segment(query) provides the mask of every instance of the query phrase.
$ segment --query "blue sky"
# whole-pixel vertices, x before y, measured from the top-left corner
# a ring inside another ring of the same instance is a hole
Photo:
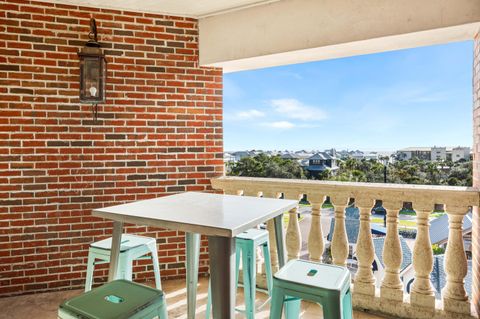
[[[334,147],[338,149],[391,150],[412,146],[455,145],[472,146],[472,75],[473,43],[469,41],[338,59],[225,74],[224,79],[224,147],[226,151],[250,149],[278,150],[323,149]]]

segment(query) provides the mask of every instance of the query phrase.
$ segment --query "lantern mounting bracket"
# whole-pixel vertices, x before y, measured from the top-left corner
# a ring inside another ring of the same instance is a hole
[[[100,43],[98,41],[98,35],[97,31],[96,20],[93,18],[91,18],[90,21],[90,31],[88,35],[90,39],[86,44],[86,46],[91,47],[101,47]]]

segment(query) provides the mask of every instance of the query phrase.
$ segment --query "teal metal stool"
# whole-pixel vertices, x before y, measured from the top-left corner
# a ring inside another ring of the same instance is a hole
[[[240,234],[235,238],[236,250],[236,276],[237,288],[238,284],[240,259],[241,256],[242,262],[243,280],[245,303],[245,310],[236,309],[237,311],[245,312],[246,318],[251,319],[255,318],[256,276],[256,248],[261,246],[265,262],[265,268],[268,294],[271,295],[272,287],[272,276],[269,241],[269,234],[267,230],[251,229]],[[206,313],[206,319],[210,319],[211,307],[211,288],[209,283],[207,306]]]
[[[156,239],[148,237],[126,234],[122,234],[121,245],[119,259],[119,269],[117,279],[121,279],[132,280],[133,273],[132,268],[133,264],[133,260],[146,259],[152,259],[156,285],[157,289],[161,290],[161,282]],[[111,251],[112,237],[91,244],[89,250],[86,275],[85,292],[91,291],[92,286],[94,270],[95,265],[105,263],[109,263]],[[147,256],[147,254],[151,254],[151,256]]]
[[[352,302],[350,288],[350,273],[347,268],[331,265],[323,264],[301,260],[291,260],[280,270],[273,276],[273,287],[271,303],[270,319],[280,319],[282,316],[282,309],[285,301],[286,313],[286,319],[299,319],[301,299],[307,300],[321,304],[323,309],[323,318],[328,319],[353,319]]]
[[[58,310],[58,318],[63,319],[149,319],[157,317],[160,319],[168,319],[167,312],[167,307],[163,292],[159,290],[125,280],[115,280],[81,295],[70,299],[61,304]]]

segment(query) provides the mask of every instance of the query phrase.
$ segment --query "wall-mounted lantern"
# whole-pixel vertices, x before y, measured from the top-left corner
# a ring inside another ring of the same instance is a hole
[[[105,103],[105,89],[107,69],[106,68],[107,63],[100,44],[97,39],[97,31],[95,19],[90,19],[90,28],[89,37],[90,39],[78,54],[80,61],[80,102],[92,104],[92,111],[94,119],[96,119],[98,114],[98,103]]]

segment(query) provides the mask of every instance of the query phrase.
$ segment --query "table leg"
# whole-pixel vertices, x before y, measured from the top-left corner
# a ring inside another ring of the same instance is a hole
[[[280,268],[282,268],[285,264],[286,260],[285,255],[286,255],[285,250],[284,239],[283,218],[283,214],[281,214],[274,218],[275,235],[276,239],[278,258],[279,269]]]
[[[120,250],[121,244],[121,238],[123,230],[123,222],[114,221],[113,225],[112,242],[110,257],[109,271],[108,276],[108,280],[109,282],[117,278],[118,267]]]
[[[211,278],[212,296],[213,319],[235,319],[235,273],[234,269],[235,261],[235,239],[230,237],[223,237],[209,236],[208,240],[209,248],[209,255],[211,268],[210,273]]]
[[[186,275],[187,285],[187,306],[188,304],[187,317],[189,319],[194,319],[196,310],[196,297],[198,278],[199,261],[200,245],[200,234],[194,233],[186,233],[186,257],[187,271]]]

